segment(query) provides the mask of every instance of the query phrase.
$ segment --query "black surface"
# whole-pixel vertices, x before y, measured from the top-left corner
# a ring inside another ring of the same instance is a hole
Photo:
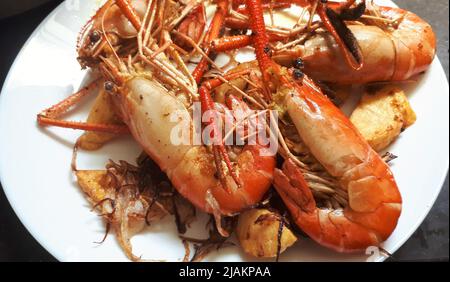
[[[0,189],[0,261],[53,261],[56,259],[51,255],[32,237],[19,220],[15,214],[5,196],[3,189]],[[21,48],[33,31],[41,22],[61,1],[52,1],[45,5],[20,15],[5,19],[0,20],[0,39],[1,37],[0,52],[1,56],[0,63],[0,86],[2,86],[10,67]]]
[[[436,203],[424,222],[411,238],[395,253],[392,260],[401,261],[429,261],[444,260],[448,261],[449,257],[449,182],[448,177]],[[55,260],[46,250],[42,248],[23,226],[13,211],[6,198],[1,188],[0,190],[0,261],[51,261]],[[36,27],[61,1],[55,0],[45,5],[21,15],[0,21],[0,36],[1,40],[0,49],[0,88],[11,65],[22,46]],[[438,37],[438,55],[445,69],[448,79],[448,39],[449,35],[448,10],[449,4],[447,0],[435,0],[431,1],[415,0],[396,0],[400,6],[417,13],[431,23]]]
[[[88,278],[93,281],[108,281],[138,279],[146,279],[152,281],[197,281],[212,281],[216,282],[223,281],[290,281],[301,273],[301,279],[317,280],[319,273],[321,281],[334,281],[338,277],[344,277],[347,282],[361,281],[361,277],[366,278],[371,273],[379,279],[387,277],[393,281],[429,281],[431,272],[435,277],[441,277],[448,273],[448,263],[427,263],[411,265],[402,263],[386,263],[382,264],[372,263],[323,263],[297,263],[293,262],[279,263],[274,262],[264,263],[238,263],[234,262],[220,263],[187,263],[177,262],[171,263],[156,262],[152,263],[115,263],[113,271],[110,263],[87,264],[83,263],[69,263],[56,265],[52,263],[28,264],[27,271],[23,271],[20,264],[10,264],[2,270],[2,276],[10,275],[18,279],[24,278],[28,279],[29,273],[33,273],[33,278],[42,277],[51,281],[64,277],[69,277],[75,281],[84,281]]]

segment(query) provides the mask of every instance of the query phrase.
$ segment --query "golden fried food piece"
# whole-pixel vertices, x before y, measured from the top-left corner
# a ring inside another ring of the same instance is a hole
[[[359,104],[351,115],[350,120],[359,130],[373,148],[377,151],[381,151],[391,144],[399,135],[402,131],[413,124],[416,120],[416,115],[411,107],[407,98],[402,90],[394,86],[387,86],[373,93],[368,93],[364,94]]]
[[[277,257],[278,241],[278,236],[281,217],[277,214],[266,209],[253,209],[240,214],[236,230],[238,241],[239,239],[240,244],[245,252],[256,257]],[[284,225],[282,232],[280,243],[281,243],[280,254],[295,243],[297,239],[295,235]]]
[[[114,110],[114,106],[110,96],[106,93],[104,89],[101,89],[89,114],[87,121],[88,123],[109,124],[115,124],[119,125],[123,123],[122,122],[119,117],[115,114]],[[106,143],[112,139],[117,136],[115,134],[99,132],[95,132],[87,131],[80,137],[78,143],[80,148],[87,150],[96,150],[102,147]]]
[[[78,183],[81,188],[86,194],[91,202],[95,204],[99,202],[108,197],[108,189],[106,184],[106,180],[107,170],[80,170],[75,172],[77,179]]]

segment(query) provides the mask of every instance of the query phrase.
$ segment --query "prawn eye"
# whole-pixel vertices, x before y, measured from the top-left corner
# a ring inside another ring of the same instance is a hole
[[[114,89],[114,83],[110,81],[106,81],[104,85],[105,90],[109,92],[113,91]]]
[[[100,35],[98,31],[94,30],[91,34],[90,32],[89,38],[92,43],[95,43],[100,40]]]
[[[265,46],[264,49],[264,51],[267,55],[270,51],[270,47],[269,46]]]
[[[302,79],[304,77],[304,73],[298,69],[295,69],[293,72],[293,77],[296,79]]]
[[[300,58],[298,58],[294,60],[293,63],[294,68],[298,69],[302,69],[304,67],[304,63],[302,59]]]

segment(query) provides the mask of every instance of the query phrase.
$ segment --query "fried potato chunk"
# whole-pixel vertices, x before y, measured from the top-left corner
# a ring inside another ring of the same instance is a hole
[[[106,93],[104,89],[101,89],[89,114],[87,121],[89,123],[110,124],[114,124],[119,125],[123,123],[121,121],[115,113],[113,103],[110,96]],[[114,134],[101,132],[97,132],[87,131],[80,137],[78,143],[79,147],[85,150],[96,150],[102,147],[106,143],[112,139],[117,136]]]
[[[266,209],[253,209],[243,212],[239,217],[236,232],[240,244],[245,252],[256,257],[277,257],[278,241],[278,237],[281,217],[277,214]],[[280,253],[284,252],[289,247],[295,243],[297,239],[295,235],[285,225],[282,230],[280,244],[281,246]]]
[[[407,98],[402,90],[394,86],[387,86],[373,93],[368,93],[364,94],[359,104],[351,115],[350,119],[363,136],[376,151],[381,151],[391,144],[399,135],[403,130],[415,123],[416,119],[416,115],[411,107]]]
[[[78,183],[84,193],[88,196],[89,200],[95,204],[99,202],[108,197],[108,190],[106,184],[106,180],[107,170],[80,170],[75,172],[77,179]]]

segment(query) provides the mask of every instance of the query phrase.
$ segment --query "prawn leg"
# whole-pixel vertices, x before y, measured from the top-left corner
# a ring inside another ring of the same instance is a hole
[[[288,1],[285,2],[271,2],[263,3],[262,6],[264,10],[273,10],[290,8],[291,7],[291,3]],[[245,6],[241,6],[236,8],[236,11],[239,13],[246,15],[248,14],[247,8]]]
[[[209,56],[212,50],[211,46],[211,42],[215,39],[219,37],[224,23],[225,18],[228,13],[229,4],[229,0],[219,0],[217,3],[217,9],[212,20],[206,36],[204,42],[205,47],[203,51],[207,55],[205,56]],[[194,70],[192,74],[198,85],[200,83],[204,73],[206,72],[209,66],[209,61],[207,58],[203,57],[198,64]]]
[[[128,0],[115,0],[116,5],[118,5],[122,12],[131,23],[138,32],[141,28],[141,20],[135,10],[132,6]]]
[[[79,91],[73,94],[57,104],[52,106],[49,108],[44,110],[37,115],[37,121],[40,126],[54,126],[58,127],[90,131],[102,132],[116,134],[125,134],[129,132],[127,127],[124,125],[100,124],[83,122],[71,121],[67,121],[59,119],[62,115],[66,113],[71,107],[75,105],[79,102],[85,97],[93,92],[92,89],[97,88],[100,80],[96,80],[87,86],[83,88]]]
[[[235,182],[239,187],[241,184],[239,178],[238,178],[232,165],[228,154],[223,143],[223,139],[221,137],[213,146],[213,151],[216,167],[219,172],[219,177],[221,181],[223,187],[229,192],[231,192],[226,182],[225,172],[223,171],[222,164],[222,160],[224,161],[229,172]],[[223,84],[223,80],[216,78],[210,80],[203,83],[199,90],[202,108],[202,112],[210,111],[215,113],[215,106],[210,91],[214,88],[219,86]],[[213,118],[208,123],[213,126],[213,130],[210,137],[214,139],[216,134],[219,134],[218,124],[219,122],[218,116],[216,113]],[[248,73],[248,71],[242,71],[225,75],[223,79],[228,80],[233,79]]]
[[[354,0],[350,0],[340,3],[331,2],[331,7],[335,7],[337,9],[330,8],[328,1],[316,0],[292,0],[286,2],[291,2],[300,6],[306,6],[309,4],[319,16],[325,29],[332,35],[338,45],[341,52],[347,63],[352,69],[357,70],[361,69],[363,65],[362,57],[360,48],[353,34],[347,27],[336,10],[342,11],[350,8],[356,1]],[[246,11],[249,9],[246,5]],[[262,4],[260,8],[263,8]],[[234,23],[235,27],[236,23]]]

